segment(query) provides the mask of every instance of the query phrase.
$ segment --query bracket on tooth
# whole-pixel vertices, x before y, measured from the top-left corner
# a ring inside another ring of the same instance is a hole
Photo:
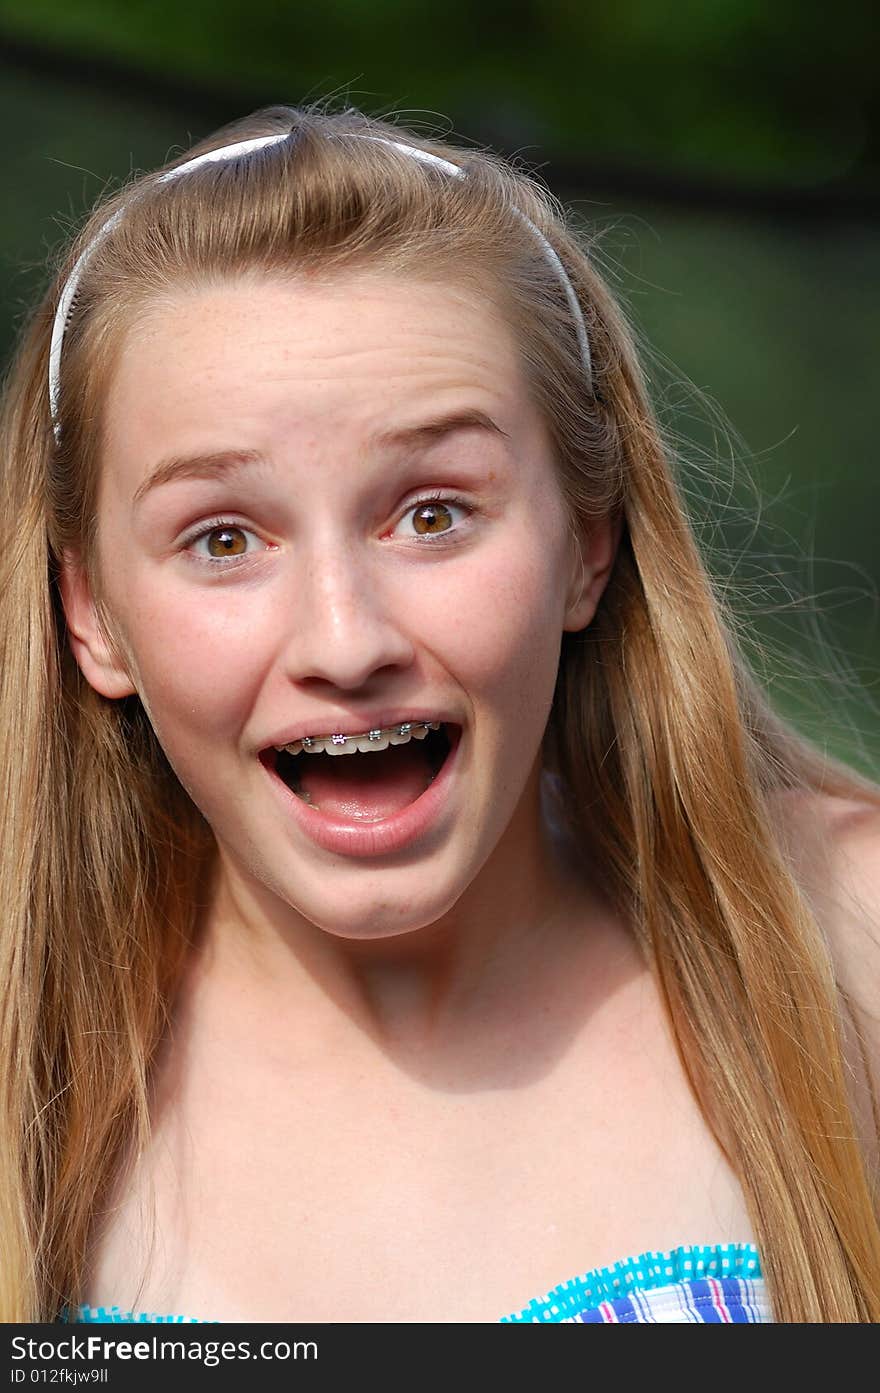
[[[372,743],[380,741],[385,733],[380,727],[360,735],[346,735],[339,733],[326,737],[318,737],[304,736],[299,740],[281,748],[293,755],[314,750],[316,746],[323,746],[328,739],[333,746],[344,746],[348,743],[367,738]],[[424,737],[415,733],[420,730],[427,736],[428,731],[440,729],[441,721],[421,721],[419,722],[405,722],[396,727],[388,727],[388,733],[405,737],[414,734],[416,739]]]

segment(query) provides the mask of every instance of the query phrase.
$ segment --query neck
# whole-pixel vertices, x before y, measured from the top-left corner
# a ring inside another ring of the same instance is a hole
[[[404,1060],[442,1055],[462,1041],[505,1032],[516,1019],[519,1004],[541,999],[541,983],[557,982],[566,962],[583,960],[591,945],[607,935],[611,915],[603,899],[576,869],[569,850],[552,825],[545,801],[537,817],[532,813],[533,834],[517,836],[518,855],[513,859],[499,846],[449,912],[431,924],[396,935],[366,939],[346,938],[325,932],[297,914],[281,920],[264,912],[264,903],[251,884],[219,863],[216,888],[183,993],[189,1016],[212,1015],[226,1040],[238,1025],[248,1040],[271,1037],[282,1051],[286,1034],[301,1042],[304,1036],[343,1048],[377,1047]],[[517,816],[529,817],[526,805]]]

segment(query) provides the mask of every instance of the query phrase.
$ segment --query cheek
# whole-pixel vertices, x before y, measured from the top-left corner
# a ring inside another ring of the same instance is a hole
[[[444,596],[445,621],[442,642],[448,664],[465,684],[493,695],[498,704],[509,710],[531,710],[551,699],[558,666],[564,609],[560,554],[527,533],[509,541],[505,546],[474,554],[473,563],[460,571]]]
[[[245,604],[222,603],[220,597],[192,590],[184,597],[179,591],[166,597],[151,593],[148,601],[139,602],[136,593],[128,609],[126,628],[129,646],[135,657],[141,695],[157,735],[170,758],[176,751],[239,732],[253,704],[263,673],[261,626],[253,622],[253,611]]]

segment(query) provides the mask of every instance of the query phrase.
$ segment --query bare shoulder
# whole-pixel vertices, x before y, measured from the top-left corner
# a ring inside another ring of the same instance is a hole
[[[865,803],[828,800],[840,804],[832,814],[832,831],[836,872],[836,897],[841,903],[841,914],[831,922],[832,950],[837,952],[854,986],[860,986],[862,994],[874,992],[874,1005],[880,1010],[880,907],[880,807]]]
[[[873,992],[875,1007],[880,1014],[880,806],[866,801],[803,793],[790,800],[781,827],[795,876],[814,908],[835,965],[843,981],[856,990],[868,1007]]]
[[[808,899],[826,943],[841,995],[843,1041],[852,1086],[854,1107],[863,1137],[877,1139],[868,1073],[880,1099],[880,807],[866,800],[799,794],[789,796],[780,829],[794,875]],[[870,1148],[880,1164],[875,1142]]]

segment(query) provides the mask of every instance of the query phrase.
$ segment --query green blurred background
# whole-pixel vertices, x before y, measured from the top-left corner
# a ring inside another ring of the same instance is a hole
[[[570,0],[448,0],[441,9],[385,0],[325,0],[322,5],[231,0],[80,0],[0,0],[0,86],[4,211],[0,226],[0,354],[7,360],[20,321],[46,281],[47,255],[96,198],[134,170],[152,168],[222,123],[265,104],[330,98],[516,156],[541,176],[583,224],[603,230],[603,265],[649,350],[648,369],[657,410],[682,451],[681,479],[708,562],[757,641],[747,649],[778,704],[821,744],[880,775],[878,579],[875,386],[880,289],[876,228],[880,197],[880,96],[875,57],[876,5],[856,2],[829,7],[784,0],[633,0],[613,5]]]

